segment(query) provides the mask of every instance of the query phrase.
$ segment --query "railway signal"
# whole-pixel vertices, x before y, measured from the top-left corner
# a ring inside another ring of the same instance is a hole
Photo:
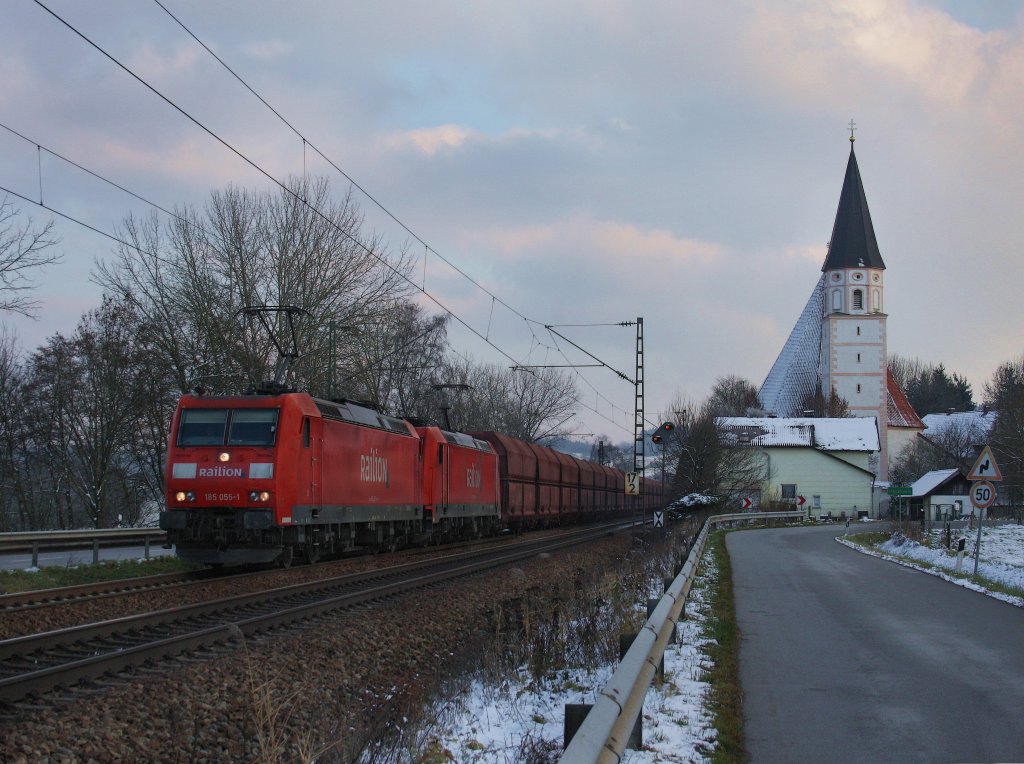
[[[669,434],[674,428],[674,423],[666,421],[652,434],[651,439],[653,443],[658,444],[662,442],[665,436]]]

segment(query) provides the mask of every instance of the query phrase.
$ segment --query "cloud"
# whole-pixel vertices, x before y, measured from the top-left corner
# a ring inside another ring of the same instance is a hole
[[[450,124],[436,127],[391,132],[384,138],[383,143],[387,147],[400,149],[412,147],[425,155],[433,156],[443,149],[456,149],[461,147],[469,141],[481,137],[479,132],[456,125]]]
[[[665,229],[643,228],[634,224],[610,220],[598,220],[586,215],[574,215],[548,224],[502,228],[490,228],[468,231],[461,236],[464,246],[483,251],[501,252],[505,260],[532,259],[556,252],[563,253],[574,252],[587,259],[619,262],[642,261],[647,267],[659,264],[708,264],[720,259],[724,252],[719,244],[679,237]]]
[[[155,82],[172,80],[194,71],[203,57],[209,55],[193,44],[180,43],[169,51],[158,50],[154,43],[142,42],[134,50],[125,62],[127,67],[135,72],[139,77],[150,82]]]
[[[251,58],[268,61],[281,58],[290,53],[293,48],[292,44],[286,41],[278,39],[273,40],[255,41],[244,45],[242,49],[245,54]]]
[[[977,108],[1000,123],[1019,122],[1022,111],[1019,89],[1024,79],[1024,47],[1019,28],[983,30],[961,23],[942,11],[902,0],[852,0],[848,2],[777,3],[761,2],[744,32],[745,44],[738,49],[749,58],[749,65],[764,74],[755,81],[766,86],[768,94],[817,109],[826,104],[838,107],[851,105],[886,91],[914,101],[925,102],[948,111]]]

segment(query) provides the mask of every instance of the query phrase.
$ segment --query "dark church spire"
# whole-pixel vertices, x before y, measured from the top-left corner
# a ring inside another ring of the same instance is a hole
[[[851,149],[827,257],[821,271],[854,268],[869,268],[884,269],[885,265],[881,257],[873,228],[866,198],[853,147],[854,138],[851,130]]]

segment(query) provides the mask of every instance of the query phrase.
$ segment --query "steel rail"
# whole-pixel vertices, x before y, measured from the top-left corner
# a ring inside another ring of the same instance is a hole
[[[39,589],[7,594],[0,594],[0,612],[11,612],[46,607],[73,601],[78,602],[102,597],[119,595],[198,582],[205,582],[232,577],[219,575],[217,571],[198,570],[187,572],[162,574],[97,582],[45,589]]]
[[[610,533],[605,527],[563,537],[529,542],[516,549],[497,552],[491,549],[301,584],[206,603],[7,640],[0,642],[0,658],[9,670],[19,662],[33,669],[0,679],[0,701],[11,702],[58,687],[227,640],[231,635],[258,632],[308,619],[326,611],[344,608],[506,565],[543,553],[569,547]],[[215,625],[195,624],[182,634],[166,637],[165,632],[150,640],[141,633],[143,629],[167,629],[215,613],[223,620]],[[96,654],[66,656],[63,663],[35,668],[42,651],[58,649]],[[89,640],[115,639],[128,634],[132,640],[147,639],[145,643],[129,645],[89,644]],[[393,581],[355,591],[337,592],[337,588],[390,577]],[[253,616],[250,608],[284,600],[284,608]],[[319,595],[315,600],[295,603],[295,598]],[[236,611],[225,615],[225,607]]]
[[[594,704],[559,760],[564,764],[616,764],[621,761],[631,734],[642,710],[644,699],[654,677],[693,582],[711,527],[728,523],[767,519],[802,519],[806,514],[801,511],[745,513],[717,515],[708,518],[696,540],[686,561],[647,620],[611,678],[600,692]]]

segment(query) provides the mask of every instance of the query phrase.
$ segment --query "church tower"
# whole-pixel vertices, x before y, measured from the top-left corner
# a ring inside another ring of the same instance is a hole
[[[879,477],[885,481],[888,476],[888,400],[886,317],[884,310],[884,264],[877,243],[853,146],[854,139],[851,134],[851,149],[827,256],[822,268],[823,312],[821,327],[818,378],[825,397],[832,391],[846,400],[852,416],[874,416],[878,424],[880,445]]]
[[[807,416],[807,401],[819,393],[827,398],[833,390],[846,401],[853,416],[873,416],[878,425],[880,451],[876,474],[882,482],[888,480],[890,458],[895,458],[925,427],[888,368],[884,281],[885,265],[879,251],[854,150],[851,124],[851,148],[829,247],[819,279],[784,346],[759,391],[762,409],[777,417],[796,418]]]

